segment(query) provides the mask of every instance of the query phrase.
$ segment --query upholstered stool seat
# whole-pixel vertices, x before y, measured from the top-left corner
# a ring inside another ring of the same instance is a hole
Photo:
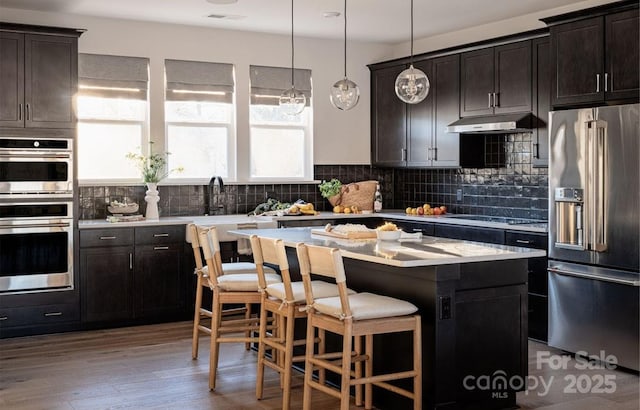
[[[257,273],[244,273],[226,274],[219,277],[217,286],[226,291],[259,291],[259,282]],[[274,273],[265,274],[265,282],[270,285],[275,284],[282,284],[280,276]]]
[[[325,298],[338,295],[338,289],[335,284],[319,280],[315,280],[311,282],[314,295],[318,295],[319,298]],[[290,302],[298,304],[303,304],[305,301],[304,285],[302,281],[295,282],[291,282],[291,287],[293,298]],[[266,291],[270,297],[272,296],[283,301],[287,300],[284,283],[276,283],[267,286]],[[355,294],[355,291],[348,289],[349,294]]]
[[[417,312],[417,307],[409,302],[390,297],[369,293],[359,293],[348,296],[351,312],[352,320],[363,320],[408,315]],[[317,295],[318,299],[314,299],[313,308],[317,311],[340,319],[342,314],[342,305],[339,297],[324,297]],[[314,298],[316,297],[316,293],[314,289]]]

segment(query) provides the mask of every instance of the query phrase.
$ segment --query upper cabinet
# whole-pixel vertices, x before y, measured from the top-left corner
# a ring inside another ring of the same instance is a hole
[[[77,89],[77,35],[59,35],[23,33],[14,30],[6,31],[0,30],[0,100],[0,127],[21,128],[75,128],[75,116],[73,99]]]
[[[533,110],[537,123],[532,133],[531,162],[534,167],[544,167],[548,166],[548,129],[549,115],[551,100],[551,85],[550,54],[549,37],[532,40],[533,64]]]
[[[587,10],[581,17],[574,13],[543,20],[549,24],[555,24],[550,27],[552,80],[552,106],[581,106],[614,102],[637,101],[640,88],[640,78],[639,64],[640,54],[639,39],[640,35],[637,2],[628,9],[608,12],[599,7],[595,9],[595,16],[589,15]]]
[[[467,117],[532,111],[532,67],[531,63],[532,55],[530,39],[510,44],[466,52],[461,54],[461,81],[460,104],[460,117]]]
[[[414,67],[423,71],[430,80],[430,90],[425,100],[417,104],[405,104],[395,95],[395,79],[400,72],[407,68],[406,64],[371,70],[372,98],[371,124],[372,134],[371,144],[372,150],[372,164],[379,166],[415,167],[459,167],[459,135],[445,132],[446,126],[459,118],[459,55],[451,55],[443,57],[418,61],[414,63]]]
[[[402,166],[406,164],[407,109],[407,105],[396,96],[395,89],[395,81],[398,75],[405,69],[404,65],[380,69],[371,72],[371,127],[372,139],[371,144],[372,156],[372,164],[380,166]]]

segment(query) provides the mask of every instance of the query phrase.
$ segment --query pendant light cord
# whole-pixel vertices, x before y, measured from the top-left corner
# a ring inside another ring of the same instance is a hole
[[[291,67],[291,84],[292,88],[295,88],[294,83],[294,0],[291,0],[291,62],[292,60]]]
[[[347,77],[347,0],[344,0],[344,74],[345,80]]]
[[[413,44],[414,40],[413,35],[414,29],[413,24],[414,26],[414,7],[413,0],[411,0],[411,33],[410,50],[411,48],[410,57],[410,64],[413,64]]]

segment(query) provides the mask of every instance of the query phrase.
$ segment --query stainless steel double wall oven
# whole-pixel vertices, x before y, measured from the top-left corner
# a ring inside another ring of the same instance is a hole
[[[54,138],[0,137],[0,294],[73,289],[73,211],[73,187],[74,171],[72,139]]]

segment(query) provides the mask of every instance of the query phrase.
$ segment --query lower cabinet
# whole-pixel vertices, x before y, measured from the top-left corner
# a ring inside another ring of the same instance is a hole
[[[186,287],[187,281],[183,272],[185,231],[185,225],[126,228],[88,229],[80,230],[80,260],[81,304],[82,321],[86,324],[120,324],[168,321],[186,318]]]
[[[539,257],[528,259],[528,311],[529,321],[528,334],[529,338],[547,343],[548,305],[548,290],[547,257]],[[505,245],[547,250],[548,246],[548,236],[544,234],[527,233],[516,231],[507,231],[505,235]]]

